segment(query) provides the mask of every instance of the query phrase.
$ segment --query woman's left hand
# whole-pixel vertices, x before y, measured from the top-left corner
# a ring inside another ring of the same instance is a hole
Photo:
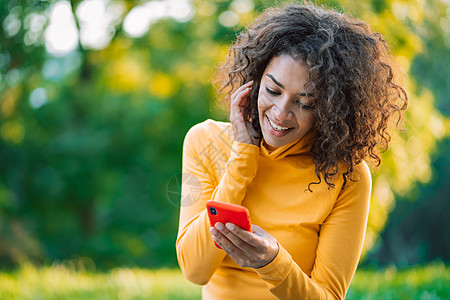
[[[217,222],[215,226],[210,228],[214,241],[238,264],[242,267],[259,268],[264,266],[271,262],[275,258],[278,253],[278,244],[276,239],[257,225],[252,225],[252,229],[253,233],[245,230],[231,223],[224,224]]]

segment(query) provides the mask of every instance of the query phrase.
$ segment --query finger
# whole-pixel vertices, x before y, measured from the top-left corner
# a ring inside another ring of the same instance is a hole
[[[252,81],[251,84],[247,84],[242,86],[235,91],[231,97],[231,104],[237,106],[247,106],[248,104],[248,97],[252,89]]]
[[[240,99],[236,104],[238,107],[243,108],[248,107],[250,99],[249,95],[250,96],[252,89],[251,87],[250,87],[246,89],[239,95]],[[242,109],[239,110],[243,111]]]
[[[253,81],[250,81],[246,83],[239,87],[231,96],[232,99],[239,93],[247,88],[252,86],[253,85]]]
[[[214,227],[211,227],[210,230],[211,231],[213,240],[220,246],[222,246],[216,241],[218,241],[223,244],[224,242],[225,244],[225,240],[227,240],[226,236],[225,236],[218,230]]]
[[[248,82],[237,89],[233,94],[231,98],[230,109],[230,120],[232,124],[234,136],[236,141],[257,145],[259,141],[254,137],[250,136],[248,127],[247,123],[245,119],[245,113],[246,107],[248,107],[251,90],[253,83],[252,81]]]
[[[244,90],[237,94],[237,96],[233,99],[232,99],[230,107],[230,120],[232,116],[235,117],[241,117],[243,121],[243,108],[246,107],[245,103],[243,102],[249,102],[245,99],[247,99],[249,94],[250,94],[250,89],[244,89]]]
[[[241,228],[242,227],[236,226],[237,225],[231,223],[227,223],[226,226],[227,230],[233,235],[239,238],[239,239],[243,241],[247,244],[252,247],[257,247],[261,245],[261,243],[259,240],[257,235]]]
[[[248,262],[248,255],[240,249],[225,237],[221,232],[217,232],[217,234],[213,235],[212,236],[213,240],[237,263],[242,266],[245,266],[243,265],[247,260]]]
[[[254,247],[250,245],[244,240],[240,237],[229,230],[227,227],[230,226],[234,229],[238,228],[242,230],[241,228],[231,223],[227,223],[227,226],[223,226],[223,224],[219,223],[216,224],[216,229],[220,231],[230,242],[243,251],[248,254],[254,252]]]
[[[251,87],[247,87],[235,95],[231,100],[231,106],[244,107],[248,106],[248,99],[252,89]]]

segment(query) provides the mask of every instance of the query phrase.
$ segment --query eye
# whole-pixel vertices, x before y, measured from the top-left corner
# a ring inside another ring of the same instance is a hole
[[[308,105],[302,104],[300,100],[297,100],[296,102],[299,107],[306,110],[310,110],[309,111],[314,109],[314,105]]]
[[[280,93],[272,90],[270,89],[266,86],[266,90],[269,94],[274,95],[280,95]]]

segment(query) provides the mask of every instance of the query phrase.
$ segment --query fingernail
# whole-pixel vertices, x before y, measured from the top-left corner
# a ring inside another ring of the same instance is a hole
[[[217,230],[213,227],[211,227],[210,230],[213,235],[216,235],[217,234]]]
[[[235,228],[234,224],[230,223],[228,223],[225,225],[230,231],[231,229],[231,231],[235,229]]]
[[[224,228],[223,224],[219,223],[216,223],[215,225],[215,229],[216,228],[219,230],[225,229]]]

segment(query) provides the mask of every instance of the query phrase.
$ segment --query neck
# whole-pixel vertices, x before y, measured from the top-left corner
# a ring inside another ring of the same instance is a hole
[[[263,142],[265,147],[269,150],[272,151],[276,150],[278,147],[274,147],[270,145],[264,140]]]

